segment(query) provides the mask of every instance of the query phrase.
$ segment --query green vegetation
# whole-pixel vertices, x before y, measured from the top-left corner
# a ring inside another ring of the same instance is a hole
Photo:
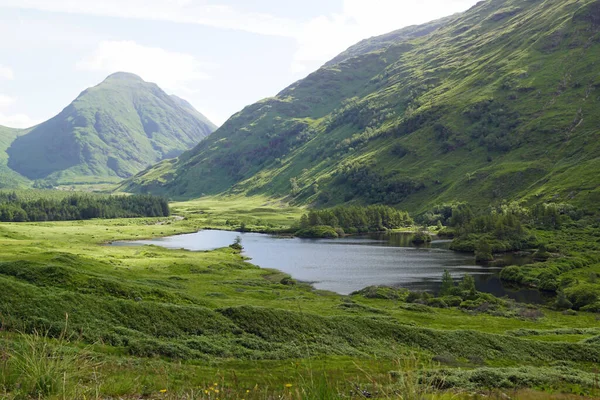
[[[202,227],[238,229],[242,222],[249,231],[288,230],[303,212],[262,198],[217,198],[172,204],[175,213],[185,219],[171,217],[35,223],[3,223],[0,227],[0,314],[2,318],[0,349],[2,353],[0,391],[6,397],[94,398],[143,396],[151,398],[206,398],[217,389],[223,398],[264,398],[272,396],[335,398],[356,390],[394,398],[401,393],[446,396],[444,391],[458,388],[478,391],[528,388],[594,395],[593,364],[600,361],[600,350],[593,338],[599,334],[588,329],[596,323],[595,314],[582,312],[572,316],[550,309],[536,309],[475,291],[469,276],[456,286],[452,279],[440,298],[393,288],[367,288],[349,296],[313,290],[310,286],[296,282],[278,271],[263,270],[245,262],[236,245],[209,252],[193,252],[155,247],[107,247],[104,242],[189,232]],[[563,372],[568,379],[552,382],[547,378]],[[70,194],[52,192],[52,196],[62,197]],[[538,330],[540,335],[523,333]],[[555,340],[546,339],[553,331]],[[446,395],[457,398],[453,391]]]
[[[164,217],[170,216],[169,204],[165,199],[150,195],[112,196],[72,194],[60,200],[49,199],[42,197],[35,199],[26,199],[19,197],[16,192],[6,193],[0,192],[0,222],[53,221],[80,220],[99,218]]]
[[[340,235],[349,234],[373,232],[379,232],[391,229],[395,229],[412,226],[413,221],[407,212],[398,210],[391,207],[378,205],[364,207],[352,206],[348,207],[342,206],[329,209],[317,210],[311,210],[306,214],[302,215],[299,224],[300,230],[297,236],[305,236],[313,232],[317,236],[308,235],[312,237],[320,237],[319,232],[325,233],[327,237],[336,237]]]
[[[28,184],[28,179],[22,176],[8,167],[8,156],[6,152],[7,149],[18,136],[23,133],[21,130],[0,126],[0,189],[26,187]]]
[[[140,192],[145,190],[183,199],[224,192],[286,196],[298,204],[314,204],[328,207],[345,202],[393,204],[412,212],[422,212],[437,204],[454,201],[468,201],[478,208],[501,204],[505,200],[522,200],[529,204],[570,203],[582,210],[598,211],[599,198],[598,165],[600,147],[597,138],[598,74],[593,66],[600,50],[595,0],[553,0],[548,1],[488,0],[461,14],[437,22],[361,42],[325,66],[272,98],[250,105],[232,117],[216,133],[174,161],[162,162],[123,184],[122,190]]]
[[[36,181],[35,185],[39,187],[88,183],[114,183],[139,172],[150,165],[166,158],[174,157],[191,148],[214,130],[215,126],[185,101],[168,95],[154,84],[145,82],[135,75],[126,73],[115,73],[98,85],[84,91],[57,116],[32,128],[11,135],[0,130],[0,163],[8,166],[0,170],[0,178],[9,173],[11,180],[3,180],[4,187],[14,187],[27,180],[20,176]]]
[[[486,0],[462,14],[364,41],[273,98],[248,106],[191,151],[156,165],[125,182],[119,190],[163,194],[182,199],[226,192],[231,197],[207,197],[170,205],[177,217],[142,218],[0,224],[0,396],[11,398],[185,398],[189,399],[412,398],[503,398],[600,397],[597,366],[600,362],[600,263],[598,101],[599,76],[594,64],[600,51],[600,8],[597,0]],[[458,281],[446,270],[438,295],[388,287],[368,287],[347,296],[317,290],[276,270],[263,270],[247,262],[240,241],[215,251],[193,252],[155,247],[105,246],[108,242],[170,235],[208,228],[326,237],[415,226],[409,214],[381,203],[411,211],[422,228],[414,236],[420,242],[431,240],[430,231],[453,238],[452,249],[474,253],[478,261],[499,265],[493,253],[518,251],[531,261],[502,268],[502,281],[557,294],[549,306],[531,306],[477,291],[472,275]],[[179,136],[174,150],[157,134],[167,119],[155,102],[177,107],[181,133],[203,120],[184,102],[153,91],[149,101],[133,104],[123,92],[106,100],[116,87],[149,87],[132,75],[116,74],[86,92],[56,118],[13,140],[23,132],[0,130],[0,146],[8,147],[9,160],[0,158],[0,172],[18,184],[22,179],[1,166],[5,164],[46,183],[81,183],[82,175],[106,176],[108,180],[130,175],[149,163],[172,155],[192,139]],[[96,206],[93,216],[101,216],[104,202],[135,202],[134,197],[92,197],[52,192],[45,198],[29,198],[19,193],[0,195],[0,211],[18,205],[28,217],[73,203]],[[66,119],[71,125],[50,144],[41,133]],[[116,160],[95,157],[106,141],[117,140]],[[121,126],[142,140],[135,152]],[[38,164],[27,165],[21,152],[27,145]],[[69,148],[73,136],[87,140],[85,148]],[[57,151],[63,148],[83,157],[84,164]],[[160,201],[145,197],[152,204],[150,216]],[[118,112],[116,125],[106,110]],[[318,206],[307,212],[299,205]],[[119,114],[130,107],[137,113]]]

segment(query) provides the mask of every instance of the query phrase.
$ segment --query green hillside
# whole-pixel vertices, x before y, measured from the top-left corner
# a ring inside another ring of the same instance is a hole
[[[26,134],[18,137],[8,148],[8,167],[31,180],[46,180],[52,183],[116,180],[133,175],[151,164],[167,158],[175,157],[191,148],[214,130],[215,126],[185,101],[168,95],[155,84],[146,82],[136,75],[125,73],[115,73],[98,85],[84,91],[57,116],[33,128]]]
[[[15,188],[28,185],[28,180],[24,177],[8,167],[8,156],[6,152],[7,149],[11,144],[19,135],[24,133],[25,131],[17,129],[0,126],[0,189],[5,188]]]
[[[207,140],[175,160],[164,161],[126,182],[121,189],[169,194],[177,199],[224,192],[289,196],[297,202],[324,205],[346,202],[401,204],[403,208],[419,211],[430,205],[452,200],[465,200],[482,206],[508,199],[567,202],[594,208],[600,203],[600,152],[598,107],[600,76],[596,63],[600,55],[600,1],[588,0],[491,0],[480,2],[468,11],[437,23],[426,36],[408,34],[369,39],[346,51],[337,64],[330,63],[273,97],[249,106],[233,116]]]

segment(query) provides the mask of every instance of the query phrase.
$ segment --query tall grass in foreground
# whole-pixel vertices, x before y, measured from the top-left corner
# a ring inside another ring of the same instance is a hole
[[[525,389],[514,389],[509,391],[491,390],[484,392],[477,390],[468,391],[444,390],[452,376],[423,360],[417,353],[409,353],[400,357],[393,371],[385,374],[373,375],[357,366],[357,377],[343,378],[312,368],[310,360],[304,366],[298,365],[296,371],[291,373],[288,380],[247,387],[239,382],[235,374],[230,378],[199,377],[205,384],[200,384],[181,380],[181,369],[186,365],[165,363],[148,369],[143,366],[147,360],[136,359],[142,363],[124,361],[114,371],[105,363],[97,361],[87,350],[79,348],[76,342],[66,336],[66,328],[56,340],[38,332],[31,334],[17,334],[0,346],[0,398],[9,400],[26,399],[53,399],[57,400],[78,399],[139,399],[186,400],[305,400],[379,399],[410,400],[517,399],[527,400],[550,399],[560,400],[592,398],[573,395],[553,394]]]
[[[41,399],[52,398],[61,399],[100,398],[99,388],[100,383],[96,372],[99,366],[86,350],[82,350],[71,344],[71,339],[67,335],[67,322],[65,328],[57,339],[50,338],[48,334],[35,331],[31,334],[18,333],[14,340],[5,343],[0,350],[0,394],[1,398],[14,399],[34,398]]]

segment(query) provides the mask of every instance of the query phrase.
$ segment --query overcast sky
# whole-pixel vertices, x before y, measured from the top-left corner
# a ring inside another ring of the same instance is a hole
[[[86,88],[97,84],[111,73],[119,71],[133,72],[148,81],[155,82],[169,93],[185,98],[215,123],[221,124],[231,115],[247,105],[266,97],[273,96],[286,86],[303,77],[359,40],[391,31],[409,25],[422,23],[468,9],[478,0],[159,0],[0,0],[0,125],[15,127],[28,127],[54,116]]]

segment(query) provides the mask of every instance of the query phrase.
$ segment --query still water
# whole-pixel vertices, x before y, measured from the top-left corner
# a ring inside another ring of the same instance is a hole
[[[312,283],[315,288],[347,294],[371,285],[385,285],[420,290],[438,290],[443,272],[447,268],[457,280],[466,273],[474,275],[478,289],[499,296],[508,296],[521,301],[539,303],[544,301],[541,294],[534,290],[512,291],[504,287],[498,277],[499,267],[480,266],[475,263],[473,255],[459,253],[448,250],[449,241],[435,240],[429,245],[418,247],[411,245],[411,234],[372,235],[361,237],[349,237],[338,239],[311,239],[287,238],[255,233],[243,233],[213,230],[205,230],[200,232],[155,239],[130,242],[114,242],[113,245],[154,245],[176,249],[181,248],[194,251],[210,250],[230,245],[238,236],[244,248],[243,254],[251,258],[250,262],[260,267],[276,269],[287,273],[297,280]]]

